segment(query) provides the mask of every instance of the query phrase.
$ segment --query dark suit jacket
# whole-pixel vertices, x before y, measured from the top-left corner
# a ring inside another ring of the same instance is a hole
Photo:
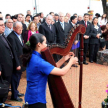
[[[22,22],[23,27],[22,34],[23,39],[24,38],[24,34],[27,29],[26,25],[23,23]]]
[[[42,24],[45,23],[45,19],[44,17],[42,22],[40,19],[40,23]]]
[[[24,43],[26,43],[28,38],[28,30],[26,30],[24,34],[23,41],[24,39]]]
[[[7,38],[11,45],[12,45],[12,49],[16,60],[16,65],[18,66],[22,66],[22,64],[21,58],[20,57],[23,53],[23,46],[20,41],[16,34],[15,34],[13,30],[8,36]],[[21,72],[25,70],[23,67],[20,68],[22,69],[18,72]],[[23,41],[22,40],[22,42],[23,42]]]
[[[43,34],[46,38],[48,43],[55,43],[56,41],[56,35],[55,26],[53,25],[51,25],[51,31],[50,29],[46,23],[47,22],[43,23],[44,24],[40,25],[39,29],[39,33]]]
[[[73,27],[75,26],[71,23],[69,23],[70,27],[70,31],[72,28]],[[76,24],[75,23],[75,25],[76,25]]]
[[[88,20],[87,23],[86,31],[84,35],[88,35],[89,37],[88,39],[84,39],[84,43],[89,43],[89,39],[91,37],[92,25]],[[83,24],[85,26],[84,20],[83,20],[79,22],[79,24]]]
[[[70,31],[71,30],[73,26],[72,23],[69,23],[70,27]]]
[[[58,22],[54,24],[56,29],[57,41],[56,42],[60,44],[64,44],[65,41],[69,33],[70,29],[70,25],[68,23],[64,22],[64,31],[63,28],[61,26],[60,22]]]
[[[4,80],[6,80],[10,82],[12,73],[13,71],[13,63],[12,54],[11,56],[12,48],[10,52],[10,50],[11,46],[7,39],[5,37],[4,35],[4,37],[7,42],[9,46],[9,48],[1,38],[0,36],[0,71],[2,72],[2,76]]]
[[[79,22],[81,21],[77,21],[77,24],[81,23]]]
[[[71,24],[71,23],[70,19],[68,23]]]
[[[31,19],[32,22],[33,20],[33,19],[32,15],[30,15]]]
[[[100,28],[96,29],[94,25],[92,23],[92,30],[90,40],[90,44],[99,44],[99,40],[96,36],[97,34],[101,34],[101,29],[99,25],[97,26]]]

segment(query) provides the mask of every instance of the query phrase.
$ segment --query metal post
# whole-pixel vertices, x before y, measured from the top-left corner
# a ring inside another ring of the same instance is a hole
[[[37,13],[37,9],[36,0],[35,1],[35,5],[36,15]]]
[[[89,0],[89,10],[90,12],[91,4],[91,0]]]

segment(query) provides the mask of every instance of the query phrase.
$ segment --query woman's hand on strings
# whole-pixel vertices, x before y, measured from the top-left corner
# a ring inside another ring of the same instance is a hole
[[[69,62],[73,62],[71,63],[74,64],[78,63],[78,58],[73,56],[72,55]]]
[[[63,56],[65,61],[66,61],[72,57],[70,56],[74,56],[74,53],[73,52],[69,52],[66,56]]]
[[[0,72],[0,77],[1,75],[1,70]]]

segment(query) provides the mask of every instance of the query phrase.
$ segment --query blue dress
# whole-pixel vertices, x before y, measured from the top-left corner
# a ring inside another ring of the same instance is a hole
[[[34,104],[39,102],[42,103],[46,103],[46,88],[47,80],[48,76],[50,73],[54,68],[54,66],[50,64],[50,63],[46,61],[42,58],[41,54],[36,51],[33,51],[32,56],[28,64],[26,69],[27,79],[27,86],[25,96],[25,102],[28,102],[28,104]]]

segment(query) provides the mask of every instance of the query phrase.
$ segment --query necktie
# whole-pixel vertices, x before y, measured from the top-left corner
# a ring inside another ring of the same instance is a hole
[[[21,34],[20,36],[19,34],[19,39],[22,45],[22,43]]]
[[[50,26],[50,31],[51,29],[51,24]]]
[[[48,26],[50,29],[51,31],[51,25],[48,25]]]
[[[64,31],[64,27],[62,22],[61,25]]]
[[[85,20],[85,25],[87,28],[87,22]]]

